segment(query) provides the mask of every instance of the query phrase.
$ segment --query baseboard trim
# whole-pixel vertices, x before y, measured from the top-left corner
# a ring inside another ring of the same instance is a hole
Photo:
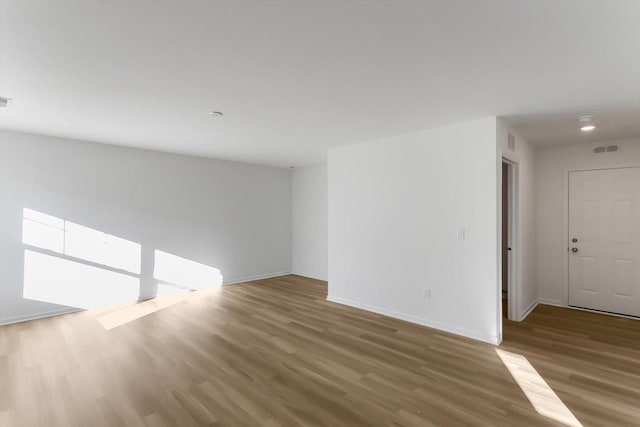
[[[238,279],[234,279],[228,282],[223,282],[223,286],[232,285],[242,283],[259,280],[285,276],[290,274],[294,274],[290,271],[272,273],[264,275],[250,276],[244,278]]]
[[[541,300],[539,303],[542,305],[546,305],[580,311],[598,314],[617,317],[622,318],[634,320],[640,320],[639,317],[622,314],[586,308],[574,306],[569,305],[555,301],[551,301]]]
[[[321,277],[304,273],[293,271],[292,270],[291,274],[299,275],[300,276],[317,280],[324,281],[328,281],[328,278],[326,277]]]
[[[616,317],[639,321],[640,317],[636,316],[627,315],[618,313],[608,312],[595,309],[592,309],[574,306],[567,306],[565,307],[574,310],[582,311],[597,314]]]
[[[640,320],[639,317],[622,314],[610,312],[603,311],[595,309],[591,309],[582,307],[573,306],[563,303],[555,301],[544,300],[540,300],[540,304],[576,310],[593,313],[623,318],[634,320]]]
[[[60,309],[19,316],[16,316],[0,319],[0,326],[29,321],[34,320],[66,314],[82,311],[85,309],[75,308],[63,308],[65,309]],[[252,281],[271,278],[284,276],[293,273],[286,271],[288,272],[283,272],[247,277],[243,279],[236,280],[222,284],[223,286],[230,285]]]
[[[379,307],[339,297],[329,295],[325,300],[335,303],[352,307],[406,321],[427,327],[462,336],[487,343],[494,345],[499,345],[501,336],[488,336],[464,329],[441,323],[432,321]]]
[[[82,311],[86,310],[79,308],[63,308],[65,309],[60,309],[41,312],[33,314],[26,315],[16,316],[0,319],[0,326],[18,323],[40,319],[50,317]]]
[[[567,305],[561,302],[552,300],[548,300],[540,299],[538,302],[539,304],[546,305],[554,306],[559,307],[568,307]]]
[[[525,320],[532,311],[538,306],[539,302],[540,301],[534,301],[530,306],[529,308],[525,310],[524,314],[521,316],[520,321],[521,321]]]

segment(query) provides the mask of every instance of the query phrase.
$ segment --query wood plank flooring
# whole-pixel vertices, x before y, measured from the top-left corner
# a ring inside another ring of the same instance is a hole
[[[640,426],[640,321],[539,305],[523,323],[505,321],[503,345],[498,347],[325,301],[327,283],[292,275],[193,293],[139,319],[127,313],[123,321],[114,321],[113,314],[128,307],[83,312],[0,327],[0,426],[181,426],[430,426],[501,425],[518,426],[563,425],[537,412],[498,356],[496,349],[525,357],[583,426]],[[99,320],[109,314],[110,330]]]

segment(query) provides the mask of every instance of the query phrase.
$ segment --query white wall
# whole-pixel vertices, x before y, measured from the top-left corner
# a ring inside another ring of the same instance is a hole
[[[537,189],[537,228],[538,232],[537,255],[539,294],[541,302],[560,305],[568,305],[567,265],[568,263],[567,252],[568,243],[567,239],[568,171],[573,170],[625,166],[640,166],[640,139],[630,139],[571,145],[538,149],[536,161]],[[592,150],[596,146],[607,145],[618,144],[621,151],[595,155]]]
[[[292,198],[293,250],[292,271],[297,274],[323,280],[328,280],[328,228],[327,219],[328,187],[327,164],[294,170],[292,178]]]
[[[518,198],[515,202],[518,210],[515,214],[519,228],[516,239],[512,240],[512,249],[511,256],[515,256],[515,273],[512,277],[512,293],[516,303],[513,320],[519,320],[533,308],[538,301],[538,287],[536,273],[537,268],[536,259],[536,153],[533,147],[502,120],[497,119],[497,143],[500,156],[517,164],[517,190]],[[510,132],[515,138],[515,151],[508,148],[508,136]],[[501,199],[501,187],[498,195]],[[499,213],[501,217],[501,209]]]
[[[143,255],[157,249],[220,269],[226,283],[289,272],[291,268],[291,170],[249,165],[46,137],[20,133],[1,131],[0,139],[0,324],[64,311],[68,308],[23,298],[23,281],[22,208],[27,207],[142,244]]]
[[[329,300],[366,309],[493,343],[500,342],[497,218],[498,210],[497,177],[496,118],[481,120],[329,150],[328,165],[329,191]],[[458,229],[465,229],[466,240],[458,240]],[[424,299],[425,288],[431,290],[430,299]]]

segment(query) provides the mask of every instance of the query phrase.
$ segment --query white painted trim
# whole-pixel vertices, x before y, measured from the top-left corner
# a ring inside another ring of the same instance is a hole
[[[552,306],[564,308],[581,311],[609,316],[611,316],[633,320],[637,320],[640,321],[640,318],[633,316],[609,312],[601,311],[593,309],[571,306],[559,303],[555,301],[540,301],[539,304]]]
[[[85,311],[85,309],[77,308],[66,308],[62,309],[52,310],[29,315],[17,316],[0,319],[0,326],[5,325],[22,322],[40,319],[59,315],[72,313],[81,311]],[[272,274],[249,277],[242,280],[238,280],[222,284],[225,286],[257,280],[285,276],[293,273],[287,272],[281,272]],[[144,301],[152,298],[138,300],[140,301]]]
[[[223,282],[223,286],[231,285],[248,282],[258,280],[278,277],[285,276],[293,273],[289,271],[284,272],[280,272],[263,275],[251,276],[240,279],[234,279],[228,282]]]
[[[328,281],[328,278],[324,277],[320,277],[304,273],[293,271],[289,274],[292,274],[304,277],[322,281]]]
[[[503,329],[503,320],[502,283],[502,216],[503,176],[502,172],[503,168],[504,157],[500,149],[497,150],[496,169],[496,227],[496,265],[497,298],[496,305],[496,320],[497,330],[500,335],[502,335]]]
[[[520,305],[522,280],[521,273],[521,256],[522,248],[520,232],[520,190],[519,186],[520,168],[520,163],[506,152],[498,149],[497,182],[497,198],[498,202],[497,209],[497,245],[498,249],[497,276],[498,297],[497,306],[498,330],[501,338],[503,327],[502,298],[502,196],[503,179],[509,180],[509,193],[510,198],[509,209],[510,222],[509,226],[510,238],[508,243],[512,249],[508,257],[509,267],[508,302],[508,308],[507,319],[515,321],[522,318],[519,309]],[[506,162],[509,166],[509,173],[507,177],[502,176],[502,164]]]
[[[562,294],[565,301],[561,301],[561,306],[567,306],[569,299],[569,253],[568,251],[569,243],[569,175],[570,171],[566,168],[563,178],[563,233],[562,235],[565,236],[565,242],[563,242],[563,248],[566,246],[567,250],[563,250],[563,274],[562,278],[563,280],[562,285],[564,288]]]
[[[417,317],[379,307],[370,305],[339,297],[329,295],[326,299],[327,301],[344,305],[383,315],[402,320],[439,330],[473,339],[495,345],[499,345],[501,341],[501,335],[491,336],[478,334],[472,331]]]
[[[636,163],[628,163],[630,164],[611,165],[601,166],[583,167],[569,168],[565,170],[568,172],[575,172],[586,171],[603,170],[622,169],[635,168],[639,168],[640,164]]]
[[[534,301],[529,308],[525,310],[524,314],[522,316],[519,321],[523,321],[539,304],[539,301]]]
[[[546,300],[542,299],[538,301],[539,306],[540,305],[547,305],[551,306],[567,308],[568,306],[564,303],[560,301],[550,300]]]
[[[27,315],[16,316],[0,319],[0,325],[5,325],[24,322],[34,320],[50,317],[66,314],[82,311],[85,311],[85,309],[77,308],[62,308],[64,309],[59,309],[41,312],[33,314]]]
[[[565,308],[587,312],[598,314],[602,315],[611,316],[622,318],[633,320],[637,320],[640,321],[640,318],[633,316],[622,314],[610,312],[608,312],[592,309],[572,306],[568,306]]]
[[[520,167],[519,163],[503,156],[502,160],[509,165],[509,173],[507,177],[509,184],[509,202],[508,206],[509,214],[509,240],[508,244],[512,249],[508,255],[508,309],[507,318],[510,320],[522,319],[523,315],[519,310],[521,299],[521,294],[522,278],[520,272],[520,255],[522,252],[520,237],[520,200],[519,183]],[[502,257],[502,235],[500,238],[500,257]],[[502,198],[501,201],[500,212],[502,212]],[[502,230],[502,223],[500,226],[500,235]],[[500,271],[500,277],[502,277],[502,271]]]

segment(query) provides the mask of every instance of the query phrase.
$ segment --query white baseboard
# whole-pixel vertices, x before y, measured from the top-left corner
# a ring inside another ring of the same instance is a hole
[[[582,311],[597,314],[622,318],[633,320],[640,320],[640,318],[636,316],[627,315],[623,314],[608,312],[603,311],[599,310],[586,308],[571,306],[567,306],[565,307],[569,309]]]
[[[74,308],[62,308],[64,309],[59,309],[25,315],[9,317],[0,319],[0,325],[5,325],[22,322],[71,313],[80,311],[84,311],[84,309]],[[292,273],[288,272],[282,272],[264,275],[247,277],[243,279],[234,280],[230,282],[223,283],[224,286],[251,281],[284,276]]]
[[[539,303],[538,301],[534,301],[530,306],[529,308],[525,310],[524,314],[521,316],[520,321],[521,321],[525,320],[528,315],[537,307]]]
[[[492,336],[480,334],[472,331],[413,316],[379,307],[366,304],[339,297],[329,295],[327,298],[328,301],[348,306],[368,311],[402,320],[439,330],[473,339],[495,345],[499,344],[501,340],[501,336]]]
[[[233,279],[228,282],[223,282],[223,286],[231,285],[241,283],[258,280],[272,278],[279,277],[287,275],[292,274],[289,270],[285,272],[281,272],[268,274],[264,275],[250,276],[244,278],[238,279]]]
[[[41,312],[26,315],[14,316],[0,319],[0,325],[5,325],[40,319],[59,315],[72,313],[82,311],[85,309],[75,308],[62,308],[64,309],[59,309]]]
[[[299,275],[300,276],[317,280],[324,281],[328,281],[328,278],[326,277],[322,277],[306,273],[292,271],[291,274]]]
[[[568,306],[564,303],[559,301],[551,300],[540,299],[538,302],[539,304],[546,305],[561,307],[566,307]]]
[[[625,318],[635,320],[639,320],[639,318],[635,316],[631,316],[622,314],[603,311],[595,309],[591,309],[582,307],[571,306],[567,304],[561,302],[550,300],[540,300],[539,304],[553,306],[575,310],[583,311],[593,313],[610,316]]]

